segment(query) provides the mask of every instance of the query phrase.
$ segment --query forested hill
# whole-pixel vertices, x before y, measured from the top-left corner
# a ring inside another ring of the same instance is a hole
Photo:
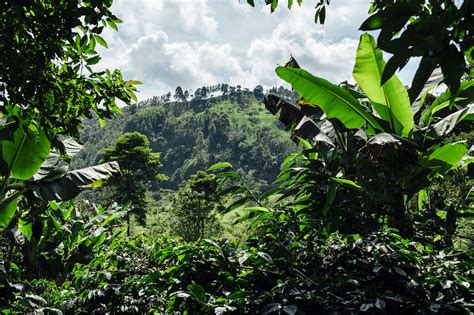
[[[229,161],[256,188],[269,185],[274,179],[279,171],[279,166],[287,155],[295,151],[296,147],[280,124],[277,118],[271,115],[260,101],[263,96],[263,89],[259,86],[252,91],[222,84],[198,89],[192,94],[177,87],[174,97],[169,93],[160,97],[154,97],[135,106],[124,108],[123,114],[106,121],[106,125],[103,129],[96,121],[86,121],[81,138],[85,146],[73,161],[74,167],[83,167],[95,164],[100,160],[100,152],[113,143],[116,138],[125,132],[139,132],[147,136],[153,150],[161,152],[162,172],[169,177],[169,181],[153,188],[175,188],[196,171],[205,169],[216,162]],[[291,98],[292,92],[281,88],[272,88],[270,92]]]

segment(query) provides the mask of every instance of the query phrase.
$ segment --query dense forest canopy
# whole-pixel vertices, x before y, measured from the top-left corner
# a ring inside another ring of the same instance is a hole
[[[305,314],[472,314],[473,256],[473,146],[472,1],[436,0],[397,1],[373,0],[360,30],[377,32],[360,34],[351,81],[333,82],[310,72],[292,56],[272,73],[291,85],[291,89],[256,87],[252,89],[222,83],[191,90],[178,86],[173,92],[138,103],[135,94],[140,81],[124,79],[120,70],[96,70],[101,58],[96,48],[109,46],[102,36],[105,27],[118,31],[121,20],[112,13],[112,1],[6,0],[1,2],[0,43],[0,308],[3,313],[62,313]],[[414,57],[422,57],[408,89],[395,73]],[[316,23],[324,24],[332,15],[333,2],[318,0],[314,9]],[[283,7],[277,0],[247,1],[250,7],[267,4],[272,12]],[[288,10],[309,1],[286,1]]]
[[[107,125],[102,129],[95,119],[87,122],[80,138],[86,147],[73,158],[73,166],[84,167],[96,164],[101,158],[101,150],[109,145],[124,132],[139,132],[147,136],[154,151],[162,152],[160,160],[163,164],[162,172],[168,176],[170,180],[157,183],[152,187],[155,192],[160,188],[176,188],[198,170],[203,170],[220,161],[229,161],[255,184],[255,188],[264,189],[270,188],[273,181],[278,173],[279,166],[287,155],[298,149],[288,137],[283,127],[261,104],[264,92],[261,86],[250,91],[220,83],[215,87],[203,87],[198,89],[187,98],[176,93],[172,100],[167,94],[140,102],[137,106],[123,109],[124,114],[107,121]],[[279,87],[266,91],[294,101],[298,97],[292,91]],[[207,96],[202,97],[204,89]],[[197,130],[191,134],[189,130]],[[178,87],[177,92],[182,88]]]

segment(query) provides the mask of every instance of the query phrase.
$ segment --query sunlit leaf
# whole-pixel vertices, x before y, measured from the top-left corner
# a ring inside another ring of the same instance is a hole
[[[382,16],[381,18],[380,14],[373,14],[373,15],[366,19],[360,27],[359,29],[363,31],[370,31],[380,29],[382,26]]]
[[[422,159],[421,163],[426,167],[431,168],[443,167],[445,165],[449,166],[449,168],[456,168],[468,151],[468,149],[463,142],[458,142],[456,143],[449,143],[442,146],[436,149],[426,157]]]
[[[346,186],[358,189],[362,189],[362,186],[358,185],[358,184],[351,180],[340,178],[332,177],[331,179],[336,182],[340,183]]]
[[[225,168],[223,169],[228,168],[232,168],[232,165],[230,163],[226,162],[220,162],[222,163],[218,163],[213,165],[206,170],[208,171],[212,171],[218,169]]]
[[[9,201],[4,204],[0,205],[0,231],[4,229],[9,225],[15,214],[17,208],[17,204],[18,198]]]
[[[99,35],[94,35],[95,39],[97,42],[98,43],[102,46],[106,48],[108,48],[107,42]]]
[[[378,130],[383,130],[372,114],[368,113],[354,97],[346,90],[329,82],[324,79],[316,77],[304,70],[284,67],[279,67],[275,70],[279,77],[291,84],[295,90],[299,92],[306,100],[312,104],[319,106],[324,111],[328,118],[335,118],[342,122],[347,128],[351,129],[360,128],[366,123]]]
[[[20,126],[15,132],[13,141],[8,141],[6,140],[0,141],[0,147],[1,157],[7,164],[12,177],[17,179],[26,180],[35,174],[39,169],[48,156],[50,151],[50,143],[44,132],[40,131],[36,136],[27,134],[26,134]]]
[[[353,75],[356,81],[372,103],[375,108],[382,119],[390,123],[394,133],[401,136],[408,137],[412,132],[414,125],[413,115],[410,104],[408,93],[400,80],[394,75],[381,87],[381,80],[385,65],[381,51],[377,46],[373,37],[368,34],[361,35],[359,46],[357,50],[356,63],[353,71]]]

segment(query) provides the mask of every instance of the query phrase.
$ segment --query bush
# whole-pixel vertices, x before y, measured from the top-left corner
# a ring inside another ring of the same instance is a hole
[[[273,214],[259,229],[257,235],[249,239],[241,250],[235,242],[226,241],[201,240],[195,243],[181,243],[165,238],[153,241],[121,239],[102,248],[88,265],[77,264],[67,280],[63,284],[41,281],[26,282],[19,299],[11,305],[15,311],[31,311],[47,307],[73,313],[135,312],[142,313],[150,311],[161,313],[176,311],[193,313],[254,313],[277,314],[334,313],[468,313],[472,308],[469,289],[473,278],[472,252],[462,254],[454,251],[435,252],[430,247],[401,238],[394,230],[385,230],[362,237],[357,235],[345,236],[337,234],[326,235],[306,230],[304,222],[295,213],[280,211]],[[21,299],[30,301],[35,297],[35,304],[18,303]]]

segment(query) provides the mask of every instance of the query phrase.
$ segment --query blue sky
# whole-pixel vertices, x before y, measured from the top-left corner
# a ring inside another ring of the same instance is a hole
[[[178,84],[187,90],[223,82],[251,88],[258,84],[268,87],[285,84],[274,74],[274,68],[279,64],[284,64],[292,54],[304,68],[316,75],[337,83],[346,80],[352,81],[351,73],[355,60],[355,52],[360,34],[358,28],[367,16],[370,0],[334,0],[328,9],[326,22],[323,26],[314,24],[314,0],[306,0],[301,8],[295,5],[290,12],[283,1],[275,13],[270,14],[269,8],[262,5],[263,0],[256,1],[256,8],[249,7],[245,0],[161,0],[115,0],[112,11],[124,21],[119,27],[119,33],[109,29],[103,34],[109,45],[109,49],[100,49],[103,59],[101,67],[122,69],[125,79],[135,79],[144,82],[137,97],[141,100],[173,90]],[[413,65],[409,64],[399,76],[408,85],[413,74]]]

